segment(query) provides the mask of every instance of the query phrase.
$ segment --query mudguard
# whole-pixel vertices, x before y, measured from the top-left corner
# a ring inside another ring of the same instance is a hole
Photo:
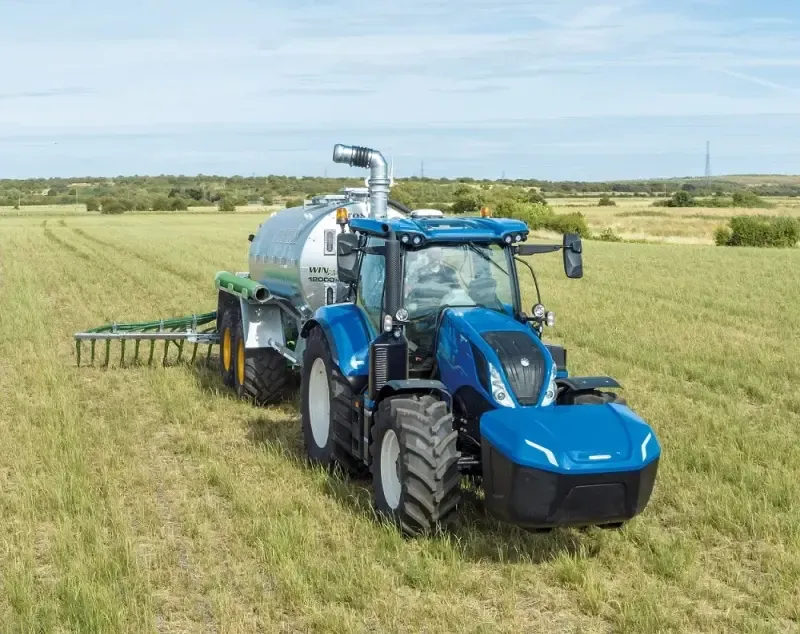
[[[504,521],[531,528],[617,523],[626,521],[644,510],[651,496],[661,454],[661,447],[652,429],[628,407],[612,403],[600,405],[562,405],[511,410],[499,409],[486,412],[480,419],[483,476],[487,510]]]
[[[436,380],[416,379],[409,379],[405,380],[392,380],[387,382],[380,390],[378,396],[378,402],[389,396],[402,393],[418,393],[433,392],[439,395],[448,404],[448,408],[452,406],[452,397],[446,386],[441,382]]]
[[[314,326],[319,325],[326,334],[334,361],[345,377],[367,376],[369,365],[368,361],[369,345],[376,335],[363,310],[355,304],[346,303],[323,306],[316,310],[313,318],[307,321],[302,328],[300,336],[305,338]]]
[[[590,390],[604,388],[620,388],[622,387],[614,378],[602,376],[582,377],[566,377],[558,377],[557,384],[565,386],[574,391]]]

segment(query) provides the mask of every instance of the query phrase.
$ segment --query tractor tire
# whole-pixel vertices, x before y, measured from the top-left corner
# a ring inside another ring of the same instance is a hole
[[[622,397],[615,393],[596,390],[581,391],[567,392],[564,396],[563,404],[574,405],[579,405],[583,404],[590,405],[596,405],[608,403],[613,403],[621,405],[627,405],[626,400]]]
[[[241,317],[237,306],[225,309],[219,321],[219,368],[220,376],[224,385],[230,388],[234,387],[234,343],[237,335],[241,329]]]
[[[461,476],[458,465],[457,432],[454,428],[452,413],[448,411],[445,403],[433,396],[399,395],[382,400],[378,408],[371,449],[374,500],[377,511],[401,529],[405,535],[412,537],[433,533],[453,523],[461,497]]]
[[[248,351],[245,347],[245,337],[241,325],[234,339],[234,387],[239,398],[249,401],[258,406],[262,406],[277,403],[284,397],[289,383],[290,374],[283,356],[275,350],[270,348],[252,349]]]
[[[301,375],[301,415],[305,451],[309,460],[314,464],[322,465],[332,472],[338,467],[349,477],[362,478],[368,471],[366,465],[352,454],[351,421],[354,395],[350,385],[334,362],[326,336],[321,328],[315,327],[308,337],[304,351]]]

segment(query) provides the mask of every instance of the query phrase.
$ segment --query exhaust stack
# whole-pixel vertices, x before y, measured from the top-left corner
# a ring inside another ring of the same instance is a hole
[[[338,163],[346,163],[350,165],[365,168],[370,168],[371,173],[368,182],[370,201],[370,217],[382,219],[387,217],[387,211],[390,181],[387,163],[381,153],[376,150],[359,146],[349,146],[341,144],[336,144],[333,151],[333,162]]]

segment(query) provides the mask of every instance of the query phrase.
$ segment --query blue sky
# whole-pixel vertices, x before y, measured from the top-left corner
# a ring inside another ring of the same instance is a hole
[[[139,0],[135,2],[88,0],[0,0],[0,177],[182,173],[362,175],[360,170],[330,162],[334,142],[374,146],[394,160],[396,177],[418,174],[423,160],[426,175],[591,180],[704,174],[705,140],[711,141],[713,173],[800,173],[800,4],[795,0],[608,0],[402,0],[258,0]]]

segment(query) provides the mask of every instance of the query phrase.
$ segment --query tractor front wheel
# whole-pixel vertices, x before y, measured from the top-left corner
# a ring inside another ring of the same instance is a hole
[[[301,412],[304,443],[307,456],[312,463],[323,465],[332,471],[338,465],[351,477],[362,477],[366,471],[365,465],[351,453],[352,440],[351,423],[354,410],[354,395],[350,385],[333,360],[327,338],[321,328],[315,327],[308,337],[304,353],[301,375]]]
[[[400,395],[380,401],[371,450],[374,496],[377,511],[397,525],[408,536],[428,534],[445,527],[453,521],[460,499],[461,476],[458,467],[457,432],[454,428],[452,415],[444,402],[432,396]]]

